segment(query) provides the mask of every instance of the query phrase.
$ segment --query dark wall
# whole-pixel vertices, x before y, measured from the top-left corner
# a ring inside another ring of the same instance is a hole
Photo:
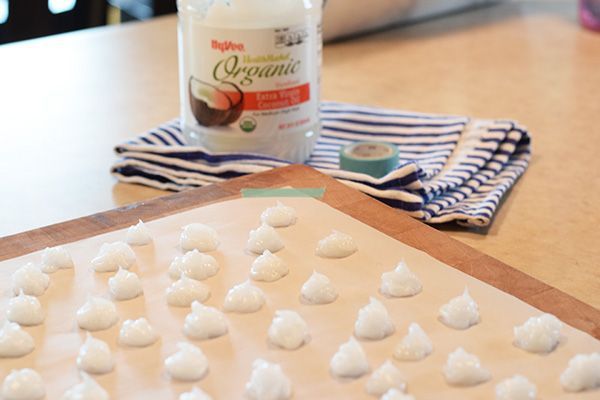
[[[107,4],[105,0],[78,0],[73,9],[59,14],[53,14],[48,10],[48,0],[9,0],[9,13],[7,21],[0,25],[0,43],[5,43],[81,29],[98,26],[106,24]]]

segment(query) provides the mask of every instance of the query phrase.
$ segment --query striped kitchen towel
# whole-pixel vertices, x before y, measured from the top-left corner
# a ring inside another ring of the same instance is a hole
[[[306,164],[384,202],[428,223],[440,223],[452,221],[469,226],[485,226],[489,224],[503,196],[527,168],[530,155],[530,138],[526,129],[515,122],[507,120],[482,120],[459,116],[444,116],[367,107],[335,102],[323,102],[321,108],[322,130],[320,139]],[[177,120],[173,120],[116,147],[116,151],[121,158],[113,165],[112,172],[120,181],[141,184],[161,189],[179,191],[192,187],[203,186],[250,173],[260,172],[290,163],[268,156],[240,153],[211,153],[202,147],[186,145]],[[338,153],[341,147],[352,142],[368,140],[392,143],[399,147],[400,161],[396,169],[382,178],[375,178],[364,174],[339,170]]]

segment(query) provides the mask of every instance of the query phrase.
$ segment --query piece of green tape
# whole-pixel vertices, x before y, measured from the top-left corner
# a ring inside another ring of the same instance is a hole
[[[301,197],[322,198],[325,192],[325,188],[267,188],[263,189],[255,188],[246,188],[241,190],[242,197]]]
[[[339,153],[340,168],[344,170],[366,174],[376,178],[380,178],[392,171],[398,166],[399,155],[397,146],[388,143],[376,142],[355,142],[342,148]]]

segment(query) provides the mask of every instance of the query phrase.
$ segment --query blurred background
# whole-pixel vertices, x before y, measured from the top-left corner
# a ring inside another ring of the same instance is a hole
[[[0,0],[0,45],[13,42],[88,28],[139,20],[145,20],[159,16],[176,12],[176,0]],[[363,33],[415,22],[479,7],[485,7],[501,2],[546,3],[562,3],[577,8],[578,4],[581,23],[591,29],[600,30],[600,0],[412,0],[345,0],[323,0],[326,4],[323,16],[324,41],[345,38]]]
[[[176,0],[0,0],[0,44],[7,43],[61,33],[82,29],[137,20],[143,20],[162,15],[176,12]]]
[[[0,44],[18,41],[93,27],[147,19],[176,12],[176,0],[0,0]],[[414,21],[497,2],[496,0],[368,0],[369,7],[365,7],[365,0],[327,0],[324,16],[324,39],[345,37],[390,26]]]

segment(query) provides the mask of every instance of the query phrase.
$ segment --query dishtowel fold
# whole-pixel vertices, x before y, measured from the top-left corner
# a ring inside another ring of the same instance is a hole
[[[485,226],[489,224],[503,196],[527,168],[530,156],[530,137],[526,128],[513,121],[472,119],[464,116],[446,116],[369,107],[336,102],[322,102],[321,107],[322,132],[314,150],[306,164],[389,205],[403,210],[412,216],[428,223],[442,223],[452,221],[469,226]],[[120,158],[112,167],[112,173],[119,181],[141,184],[161,189],[177,191],[219,182],[242,175],[259,172],[290,164],[290,162],[263,155],[244,153],[211,153],[201,146],[186,146],[177,118],[114,148]],[[341,147],[357,141],[379,141],[398,145],[400,159],[397,169],[380,178],[339,169],[338,154]]]

